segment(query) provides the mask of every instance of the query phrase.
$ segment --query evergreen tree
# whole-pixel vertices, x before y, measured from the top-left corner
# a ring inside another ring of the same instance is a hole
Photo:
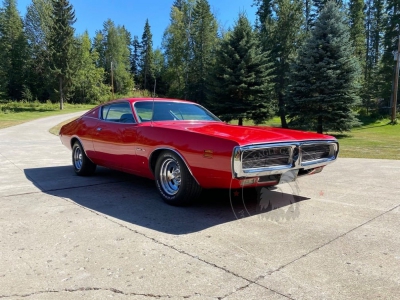
[[[359,101],[357,80],[360,73],[359,61],[353,56],[354,50],[350,36],[350,31],[344,14],[335,3],[330,1],[323,8],[308,39],[300,51],[297,63],[293,65],[291,73],[291,82],[288,106],[290,125],[297,127],[315,130],[320,134],[329,130],[342,131],[348,131],[358,122],[352,109]]]
[[[256,27],[258,31],[263,32],[265,31],[272,16],[272,9],[274,4],[274,0],[253,0],[253,5],[257,7],[256,16],[257,14],[257,23],[258,25]]]
[[[361,67],[361,71],[360,76],[358,80],[362,87],[361,89],[362,101],[364,106],[368,106],[367,102],[366,91],[368,88],[368,83],[366,79],[367,66],[366,65],[366,39],[365,22],[366,20],[364,0],[350,0],[348,5],[349,7],[350,34],[350,37],[353,43],[354,51],[354,55],[359,61]]]
[[[340,8],[342,8],[343,2],[343,0],[311,0],[310,4],[311,4],[308,24],[309,25],[308,29],[310,30],[314,25],[315,22],[322,10],[325,6],[327,2],[332,1],[336,3]]]
[[[13,100],[20,100],[22,97],[22,92],[25,86],[26,80],[27,43],[27,40],[23,28],[22,20],[17,10],[15,0],[4,0],[3,5],[0,9],[0,96],[6,97]]]
[[[51,19],[50,36],[49,47],[51,55],[51,68],[52,72],[55,77],[57,82],[55,86],[55,90],[58,90],[60,101],[60,108],[62,111],[64,99],[72,82],[73,71],[70,67],[72,49],[74,41],[74,28],[71,26],[76,22],[75,13],[72,6],[68,0],[52,0],[53,8]]]
[[[366,51],[364,77],[364,83],[362,95],[363,106],[367,109],[367,113],[369,113],[369,109],[378,104],[378,99],[381,98],[384,85],[382,76],[379,72],[383,50],[382,39],[384,33],[386,17],[384,11],[385,0],[366,0],[366,20],[365,24],[366,36]]]
[[[145,25],[141,43],[141,77],[144,89],[151,90],[153,86],[154,80],[154,70],[152,69],[153,63],[153,59],[152,36],[151,29],[147,18]]]
[[[274,64],[275,69],[274,73],[275,97],[278,101],[278,113],[281,120],[281,124],[283,128],[287,128],[286,115],[286,97],[285,92],[289,83],[288,76],[290,65],[297,56],[297,49],[303,44],[305,33],[301,28],[304,23],[303,8],[302,0],[276,0],[269,16],[269,22],[266,24],[265,29],[261,34],[265,50],[270,52],[271,59]]]
[[[365,43],[366,45],[366,37],[364,24],[365,24],[364,0],[350,0],[349,3],[350,30],[350,37],[353,42],[354,50],[355,50],[354,54],[359,60],[363,70],[363,74],[365,74],[366,50]]]
[[[191,32],[192,42],[190,71],[188,89],[188,98],[199,103],[204,103],[206,96],[206,81],[211,67],[214,63],[214,56],[217,40],[217,23],[215,18],[211,12],[209,4],[207,0],[198,0],[193,10]]]
[[[373,0],[373,18],[371,27],[370,32],[372,49],[373,64],[374,66],[379,63],[383,53],[382,38],[385,31],[385,20],[388,18],[384,11],[386,2],[385,0]]]
[[[251,119],[256,123],[261,123],[272,116],[273,112],[273,106],[271,102],[271,94],[273,89],[273,85],[271,81],[272,64],[267,61],[267,53],[264,52],[247,18],[241,14],[238,19],[232,32],[228,33],[226,38],[222,40],[220,48],[218,52],[214,72],[210,81],[212,93],[210,96],[215,111],[223,120],[228,121],[234,119],[238,119],[238,124],[243,125],[243,119]]]
[[[132,42],[132,48],[133,48],[131,56],[131,72],[134,78],[135,83],[137,84],[139,81],[139,73],[140,69],[139,68],[140,58],[141,46],[139,41],[138,36],[135,35]]]
[[[175,0],[173,4],[173,7],[176,7],[178,10],[182,10],[183,9],[185,4],[185,0]]]
[[[386,100],[387,106],[391,105],[392,94],[392,90],[394,79],[394,73],[395,62],[393,58],[393,52],[397,52],[397,39],[400,34],[400,2],[396,0],[387,0],[386,12],[387,16],[383,41],[383,45],[384,49],[382,57],[382,62],[380,70],[380,75],[384,84],[382,88],[381,97]]]
[[[307,33],[311,28],[312,24],[312,14],[311,16],[312,10],[312,5],[313,1],[311,0],[304,0],[304,9],[305,25],[305,29]]]

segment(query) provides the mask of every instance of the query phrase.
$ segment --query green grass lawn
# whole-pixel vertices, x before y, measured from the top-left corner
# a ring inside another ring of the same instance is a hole
[[[65,104],[63,111],[59,110],[59,104],[45,103],[31,102],[33,103],[10,102],[0,102],[0,129],[16,125],[39,118],[82,111],[90,109],[95,105],[79,105]]]
[[[351,132],[344,133],[330,132],[327,134],[332,135],[338,139],[340,146],[340,157],[357,158],[391,159],[400,160],[400,124],[395,125],[391,125],[389,119],[375,120],[368,118],[361,118],[363,126],[354,128]],[[280,118],[276,117],[264,123],[264,126],[280,127]],[[243,125],[253,125],[253,121],[246,120]],[[237,124],[237,120],[232,120],[230,124]]]
[[[340,157],[366,158],[389,159],[393,159],[400,160],[400,124],[394,125],[389,124],[389,119],[384,119],[354,129],[348,133],[331,133],[338,139],[340,146]]]

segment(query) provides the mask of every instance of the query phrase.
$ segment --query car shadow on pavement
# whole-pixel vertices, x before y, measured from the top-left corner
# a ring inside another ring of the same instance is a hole
[[[184,207],[176,207],[168,205],[162,201],[155,186],[154,181],[101,167],[96,170],[96,175],[89,177],[76,176],[71,166],[52,167],[25,169],[25,176],[44,193],[77,203],[83,207],[110,217],[161,232],[177,235],[196,232],[225,223],[256,216],[263,220],[276,221],[276,212],[285,210],[285,215],[278,216],[293,218],[298,211],[290,208],[297,206],[298,202],[309,199],[296,194],[273,190],[259,189],[233,190],[205,190],[197,201],[190,206]]]

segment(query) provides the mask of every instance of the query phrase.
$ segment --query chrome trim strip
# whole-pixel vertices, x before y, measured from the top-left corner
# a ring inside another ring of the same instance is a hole
[[[173,152],[177,154],[182,160],[185,164],[190,173],[196,182],[196,183],[200,185],[198,181],[194,175],[193,175],[192,171],[189,166],[187,162],[181,154],[176,150],[171,148],[164,147],[161,147],[154,149],[151,153],[149,157],[148,164],[149,162],[149,169],[152,171],[153,175],[155,175],[153,171],[152,170],[151,165],[151,161],[153,153],[159,150],[168,150]]]
[[[242,146],[238,146],[233,149],[232,160],[232,178],[240,178],[264,176],[271,175],[282,174],[290,170],[297,169],[309,169],[324,166],[336,160],[339,152],[339,145],[337,140],[313,140],[315,141],[293,142],[289,142],[265,144],[257,144]],[[261,150],[276,147],[290,147],[290,164],[285,165],[248,169],[243,169],[242,165],[243,159],[243,153],[247,150]],[[323,145],[323,144],[333,146],[333,153],[327,158],[325,158],[303,162],[302,147],[306,146]],[[298,154],[296,157],[292,157],[296,149]]]

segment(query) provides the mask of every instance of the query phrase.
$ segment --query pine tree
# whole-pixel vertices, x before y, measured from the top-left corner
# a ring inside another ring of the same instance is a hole
[[[382,76],[379,72],[383,50],[382,39],[385,29],[385,20],[387,19],[384,12],[384,0],[366,0],[366,20],[365,24],[366,36],[366,51],[364,77],[364,85],[362,93],[363,106],[367,109],[367,113],[369,113],[369,109],[375,106],[376,107],[378,103],[378,99],[382,97],[382,92],[384,85]]]
[[[364,0],[350,0],[349,3],[350,30],[350,37],[353,42],[354,50],[355,50],[354,54],[359,60],[363,70],[363,74],[365,74],[366,50],[365,46],[366,40],[366,36],[364,24],[365,23]]]
[[[258,25],[256,27],[258,31],[263,32],[265,31],[271,18],[272,14],[272,10],[274,2],[273,0],[253,0],[253,5],[257,7],[256,16],[257,14],[257,23]]]
[[[22,92],[25,86],[26,80],[27,41],[23,28],[22,20],[17,10],[16,4],[16,0],[4,0],[2,8],[0,10],[0,97],[2,93],[6,97],[13,100],[20,100],[22,97]]]
[[[220,48],[218,52],[214,71],[210,81],[212,93],[210,96],[210,100],[215,111],[223,120],[228,121],[238,118],[238,124],[243,125],[243,119],[251,119],[256,123],[261,123],[272,116],[273,112],[273,106],[271,102],[271,97],[273,86],[271,80],[272,64],[268,62],[267,53],[263,52],[260,44],[247,18],[241,14],[238,19],[232,32],[228,33],[226,38],[222,40]]]
[[[154,77],[152,66],[153,66],[153,51],[152,44],[153,46],[151,29],[147,18],[145,25],[141,43],[141,75],[143,86],[143,88],[149,90],[153,87]]]
[[[132,41],[132,49],[133,47],[131,58],[131,72],[134,78],[135,83],[137,84],[139,81],[139,74],[140,68],[139,70],[140,58],[141,46],[139,41],[138,36],[135,35]]]
[[[386,26],[383,40],[384,52],[383,50],[382,62],[380,70],[380,75],[384,84],[382,88],[381,97],[386,100],[385,102],[391,105],[392,93],[392,87],[394,80],[394,69],[395,63],[393,57],[393,52],[397,52],[397,38],[400,34],[400,2],[396,0],[387,0],[386,12],[387,16]]]
[[[204,103],[206,96],[206,81],[211,67],[214,63],[215,51],[217,40],[217,22],[210,10],[210,6],[207,0],[199,0],[196,4],[193,10],[191,32],[192,42],[190,71],[188,89],[188,98],[199,103]]]
[[[357,124],[357,120],[352,109],[359,101],[357,80],[360,73],[359,61],[353,56],[354,50],[350,36],[349,27],[346,22],[346,18],[344,14],[334,2],[328,2],[322,10],[317,20],[309,38],[301,49],[299,54],[298,61],[292,66],[290,92],[288,106],[290,125],[302,128],[315,130],[320,133],[330,130],[341,131],[346,131],[351,129],[353,125]]]
[[[368,106],[366,94],[366,90],[368,89],[368,83],[366,79],[367,66],[366,65],[366,37],[365,24],[366,18],[364,6],[364,0],[350,0],[348,5],[349,7],[350,31],[350,37],[353,43],[354,51],[354,55],[359,61],[361,67],[361,71],[360,76],[358,80],[361,85],[362,104],[367,107]]]
[[[71,26],[76,22],[75,13],[72,6],[68,0],[53,0],[53,10],[51,18],[52,19],[50,31],[50,36],[49,47],[51,54],[51,70],[57,81],[55,88],[57,91],[57,86],[60,99],[60,108],[62,111],[65,96],[68,92],[68,89],[72,82],[73,71],[70,67],[72,49],[74,41],[74,28]]]
[[[261,34],[265,50],[270,51],[271,61],[274,62],[275,72],[274,70],[275,97],[278,101],[278,113],[281,120],[281,124],[283,128],[287,128],[286,115],[286,97],[285,92],[289,83],[288,76],[290,65],[296,57],[298,49],[304,41],[305,32],[301,28],[304,23],[304,18],[302,13],[303,9],[303,5],[302,0],[276,0],[271,11],[271,15],[267,18],[269,20]],[[266,6],[269,0],[263,5]]]

